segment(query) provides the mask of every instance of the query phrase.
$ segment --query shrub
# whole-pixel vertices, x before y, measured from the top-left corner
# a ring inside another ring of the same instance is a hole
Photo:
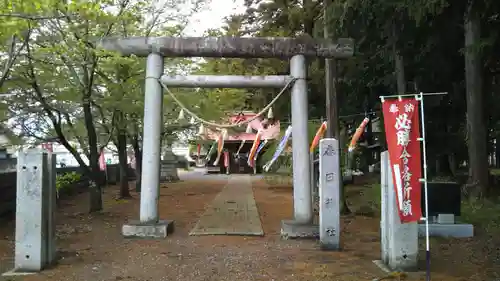
[[[68,187],[75,183],[80,181],[81,179],[81,175],[75,172],[70,172],[59,175],[56,176],[56,187],[57,191],[61,191],[60,190]]]

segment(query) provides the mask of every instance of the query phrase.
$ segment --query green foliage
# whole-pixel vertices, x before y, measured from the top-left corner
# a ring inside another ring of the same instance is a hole
[[[484,229],[489,232],[494,231],[498,232],[500,229],[500,217],[497,215],[500,211],[500,206],[499,202],[488,200],[476,200],[467,200],[462,203],[462,212],[461,217],[464,221],[480,227]]]
[[[197,11],[202,0],[190,2],[191,6],[186,12],[178,9],[176,0],[160,4],[156,2],[109,0],[75,1],[38,1],[25,3],[15,0],[0,3],[0,40],[8,44],[1,44],[3,56],[0,60],[4,72],[0,74],[0,87],[7,96],[0,101],[0,116],[9,120],[9,124],[26,142],[35,143],[57,140],[70,151],[93,183],[101,182],[98,172],[98,152],[111,141],[115,141],[118,136],[130,136],[138,140],[142,130],[145,66],[145,59],[135,57],[123,57],[118,54],[98,49],[96,42],[105,37],[180,35],[192,12]],[[166,68],[184,71],[192,62],[187,59],[173,59],[166,62]],[[93,212],[102,208],[100,191],[94,193],[90,205]],[[164,119],[166,126],[170,125],[171,111],[167,107]],[[81,153],[87,154],[89,166],[82,160]]]
[[[56,188],[58,192],[61,190],[71,186],[72,185],[80,181],[82,176],[78,173],[74,172],[69,172],[61,175],[57,175],[56,178]]]
[[[176,0],[161,4],[144,2],[104,0],[89,1],[71,1],[67,2],[39,1],[32,5],[10,0],[1,4],[0,26],[4,41],[13,36],[26,35],[30,40],[24,49],[30,52],[19,61],[12,55],[13,67],[1,67],[11,71],[5,76],[13,77],[4,84],[11,95],[1,101],[0,114],[12,120],[11,124],[28,142],[42,142],[47,139],[53,139],[75,141],[83,152],[89,155],[98,151],[100,147],[107,145],[117,131],[124,132],[128,135],[141,135],[144,100],[145,59],[136,57],[123,57],[116,53],[98,49],[95,40],[105,37],[152,36],[180,36],[191,15],[203,7],[203,0],[190,1],[191,8],[185,11],[178,10]],[[197,113],[212,118],[211,112],[219,113],[232,105],[228,95],[203,103],[203,98],[189,90],[178,93]],[[164,111],[165,130],[172,134],[172,124],[177,123],[178,106],[166,95]],[[190,58],[166,59],[165,68],[172,74],[188,71],[195,65]],[[198,109],[203,104],[208,110]],[[97,144],[92,141],[97,137]],[[14,29],[8,26],[18,26]],[[186,126],[180,126],[181,131]]]
[[[381,187],[380,183],[375,183],[365,186],[364,194],[365,192],[366,194],[366,200],[369,206],[374,210],[378,211],[379,215],[380,214],[381,206]]]

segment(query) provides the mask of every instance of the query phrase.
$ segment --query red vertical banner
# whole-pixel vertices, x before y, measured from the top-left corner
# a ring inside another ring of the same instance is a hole
[[[200,157],[201,149],[201,145],[199,144],[197,144],[197,159],[201,158]]]
[[[414,98],[407,98],[403,99],[386,100],[382,103],[383,108],[384,122],[389,155],[399,215],[402,223],[407,223],[419,221],[422,217],[421,202],[421,185],[420,180],[422,172],[421,167],[420,130],[419,111],[419,102]]]

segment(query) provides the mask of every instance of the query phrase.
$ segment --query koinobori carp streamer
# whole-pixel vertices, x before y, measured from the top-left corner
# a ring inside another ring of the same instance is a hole
[[[368,119],[370,118],[364,118],[364,119],[360,125],[356,130],[351,140],[348,150],[350,152],[354,151],[354,150],[356,147],[357,142],[361,136],[366,126],[370,120]]]

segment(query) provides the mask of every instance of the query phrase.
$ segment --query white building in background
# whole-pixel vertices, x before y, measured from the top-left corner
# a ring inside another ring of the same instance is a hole
[[[53,143],[53,152],[56,156],[57,166],[69,166],[67,167],[80,166],[76,160],[72,154],[62,145],[58,143]],[[104,157],[107,164],[119,164],[119,159],[116,147],[112,144],[108,144],[104,149]],[[89,160],[86,155],[87,154],[82,153],[82,149],[76,148],[80,152],[80,156],[87,166],[89,164]],[[77,144],[73,143],[74,147],[79,147]],[[128,159],[128,163],[130,163],[132,159]]]
[[[69,167],[80,166],[72,154],[62,145],[58,143],[52,143],[52,149],[53,153],[57,155],[56,157],[57,165],[58,167],[65,166]],[[112,144],[110,144],[104,148],[104,157],[107,164],[119,164],[119,159],[116,146]],[[178,156],[184,157],[189,160],[192,160],[189,154],[189,147],[182,143],[175,143],[172,148],[173,153]],[[75,143],[72,143],[73,146],[77,148],[83,161],[88,165],[89,161],[86,155],[79,149],[79,145]],[[128,164],[134,162],[134,157],[132,153],[128,155]],[[128,151],[132,151],[131,146]],[[42,148],[41,144],[39,147]]]
[[[42,144],[35,146],[35,148],[43,149],[47,149],[47,145],[52,147],[52,151],[56,156],[56,163],[57,167],[74,167],[79,166],[78,162],[72,154],[62,145],[54,142],[49,144]],[[116,152],[117,151],[114,145],[109,145],[104,149],[104,153],[105,159],[107,164],[114,164],[118,163],[118,156]],[[11,146],[6,150],[13,156],[11,157],[17,158],[18,150],[23,149],[33,148],[33,147],[23,146]],[[88,165],[89,164],[89,160],[86,155],[79,147],[79,144],[75,142],[70,142],[77,150],[84,163]]]
[[[79,165],[75,158],[63,145],[56,142],[41,144],[34,147],[30,145],[11,145],[10,141],[6,135],[0,133],[0,155],[0,159],[6,159],[8,154],[12,158],[17,158],[18,152],[20,150],[25,150],[30,148],[49,149],[50,145],[53,153],[56,154],[56,159],[57,167],[75,167]],[[107,164],[118,164],[119,160],[116,145],[110,144],[104,148],[104,157]],[[184,157],[190,161],[192,160],[189,154],[189,149],[188,145],[181,141],[179,142],[175,142],[172,147],[172,151],[176,156]],[[80,147],[79,143],[70,141],[70,144],[75,147],[83,161],[88,165],[90,161]],[[128,149],[128,163],[134,166],[135,164],[133,152],[131,145]]]

